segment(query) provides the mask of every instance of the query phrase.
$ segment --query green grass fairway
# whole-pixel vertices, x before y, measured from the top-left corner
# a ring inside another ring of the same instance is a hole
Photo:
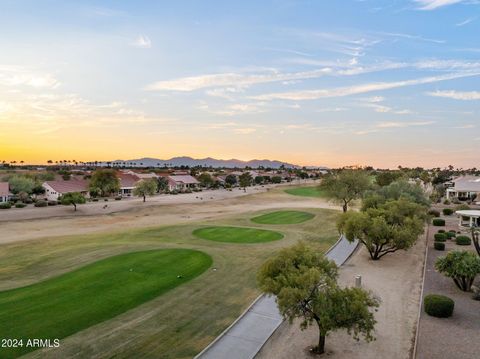
[[[233,227],[218,227],[210,227],[197,229],[192,233],[196,236],[203,239],[221,242],[244,243],[255,243],[268,242],[283,239],[283,234],[273,231],[253,228]]]
[[[314,214],[308,212],[296,211],[277,211],[258,216],[251,219],[253,222],[261,224],[295,224],[302,223],[311,219],[314,218]]]
[[[308,197],[324,197],[325,195],[322,191],[317,188],[319,187],[296,187],[298,188],[286,189],[285,192],[292,195]]]
[[[128,253],[107,258],[62,275],[28,286],[0,292],[0,338],[23,338],[25,346],[27,338],[40,338],[45,339],[64,338],[72,334],[118,315],[158,296],[198,276],[211,266],[212,260],[210,256],[200,251],[185,249],[162,249]],[[35,349],[23,347],[15,349],[0,348],[0,358],[13,358]],[[183,278],[176,278],[179,274]]]

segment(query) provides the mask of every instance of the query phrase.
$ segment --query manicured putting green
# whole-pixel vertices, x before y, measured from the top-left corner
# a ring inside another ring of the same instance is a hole
[[[304,222],[314,218],[314,214],[308,212],[298,211],[277,211],[255,217],[251,219],[253,222],[261,224],[295,224]]]
[[[0,348],[1,358],[15,358],[35,349],[25,347],[28,338],[52,339],[56,338],[60,339],[118,315],[158,296],[198,276],[211,266],[212,260],[210,256],[200,251],[184,249],[163,249],[124,254],[104,259],[68,273],[25,287],[0,292],[0,338],[23,338],[24,348]]]
[[[253,228],[237,227],[219,226],[217,227],[209,227],[197,229],[192,233],[196,236],[203,239],[221,242],[244,243],[255,243],[268,242],[283,239],[283,234],[273,231]]]
[[[324,193],[317,187],[298,187],[296,188],[286,189],[285,192],[292,195],[308,197],[324,197]]]

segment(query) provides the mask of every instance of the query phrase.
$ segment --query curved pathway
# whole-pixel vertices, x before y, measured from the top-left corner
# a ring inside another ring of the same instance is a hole
[[[209,345],[200,353],[194,359],[253,359],[262,347],[283,321],[283,317],[280,313],[276,304],[275,297],[271,296],[261,295],[254,301],[246,311]],[[329,250],[326,254],[327,258],[334,261],[340,267],[351,255],[358,246],[358,240],[351,243],[342,236]]]

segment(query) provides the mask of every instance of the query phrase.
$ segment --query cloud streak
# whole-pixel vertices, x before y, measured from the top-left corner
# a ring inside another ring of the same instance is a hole
[[[450,98],[451,99],[468,101],[471,100],[480,100],[480,91],[475,91],[463,92],[452,90],[448,90],[446,91],[442,91],[428,92],[427,94],[434,97]]]

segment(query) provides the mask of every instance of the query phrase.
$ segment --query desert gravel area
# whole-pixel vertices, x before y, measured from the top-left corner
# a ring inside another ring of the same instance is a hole
[[[430,226],[427,262],[427,266],[425,274],[424,295],[433,294],[445,295],[453,299],[455,303],[453,315],[449,318],[437,318],[429,316],[422,310],[420,318],[416,358],[421,359],[449,358],[454,359],[471,359],[480,357],[480,343],[479,339],[480,331],[480,301],[473,300],[470,293],[463,292],[457,288],[452,279],[446,277],[435,271],[434,264],[437,258],[444,255],[450,250],[474,250],[473,245],[467,246],[459,246],[447,239],[445,251],[438,251],[433,248],[433,236],[441,227]],[[455,216],[445,218],[448,230],[453,229],[458,231],[458,220]],[[480,279],[477,277],[476,286],[480,285]]]
[[[362,340],[357,342],[344,331],[333,332],[326,338],[326,357],[342,359],[375,358],[409,359],[412,355],[419,308],[426,240],[423,235],[412,248],[407,251],[401,251],[388,255],[377,261],[371,261],[364,246],[360,248],[345,265],[340,268],[339,284],[346,286],[354,286],[354,279],[357,274],[362,275],[362,286],[381,298],[382,302],[376,315],[376,341],[368,343]],[[305,331],[301,331],[298,322],[291,324],[284,322],[264,346],[256,357],[258,359],[289,359],[316,358],[309,351],[310,347],[316,344],[318,340],[318,330],[316,326],[312,326]]]

